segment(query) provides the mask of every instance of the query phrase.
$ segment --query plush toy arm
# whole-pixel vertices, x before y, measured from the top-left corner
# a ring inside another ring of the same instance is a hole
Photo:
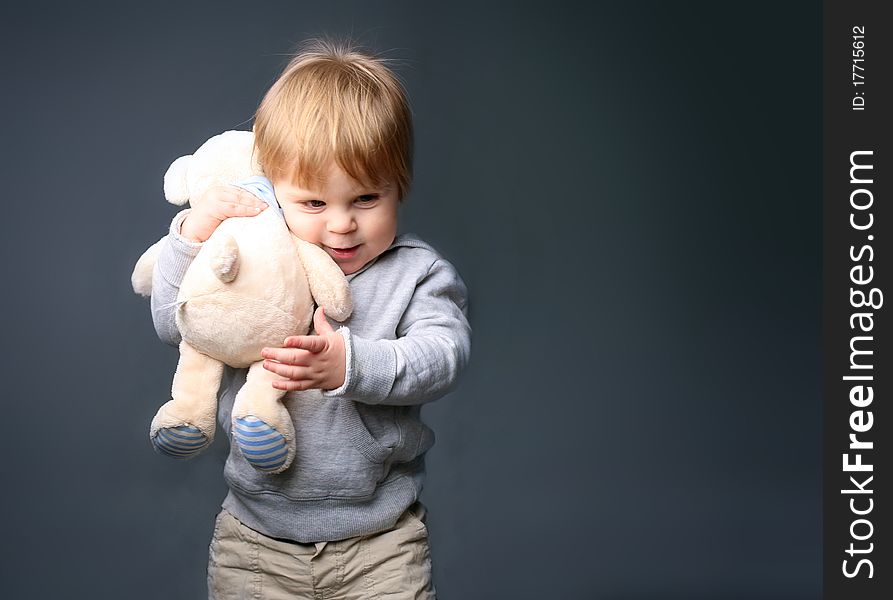
[[[148,248],[142,255],[136,264],[131,277],[131,281],[134,292],[145,297],[151,296],[153,271],[161,248],[161,245],[165,238],[161,238],[160,240]]]
[[[317,304],[325,309],[326,315],[338,321],[343,321],[349,317],[352,311],[352,303],[349,284],[340,269],[326,252],[313,244],[292,236],[299,257],[307,274],[311,293]]]

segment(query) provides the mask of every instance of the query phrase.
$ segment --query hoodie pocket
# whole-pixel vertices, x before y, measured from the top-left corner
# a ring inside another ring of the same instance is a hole
[[[347,431],[350,439],[355,448],[373,464],[383,464],[391,457],[395,449],[401,445],[402,433],[396,422],[394,406],[366,405],[350,401],[342,400]]]
[[[353,439],[356,447],[373,462],[399,463],[410,462],[428,450],[434,443],[434,432],[422,422],[420,416],[420,408],[416,406],[402,406],[370,405],[355,402],[354,407],[363,426]]]

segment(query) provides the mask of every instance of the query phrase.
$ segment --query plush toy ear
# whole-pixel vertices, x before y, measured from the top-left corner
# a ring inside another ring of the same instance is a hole
[[[192,155],[186,155],[175,160],[168,169],[164,177],[164,191],[166,199],[171,203],[177,205],[181,205],[186,204],[189,200],[189,193],[187,183],[187,174]]]
[[[340,269],[326,252],[313,244],[292,236],[296,249],[307,275],[311,293],[317,304],[324,308],[326,315],[337,321],[343,321],[349,317],[352,311],[352,301],[348,282]]]
[[[224,283],[230,283],[236,278],[240,265],[238,244],[232,235],[223,233],[211,237],[206,243],[210,257],[211,268],[217,278]]]
[[[145,251],[136,264],[131,277],[131,281],[134,292],[140,295],[147,297],[151,295],[153,271],[164,237]]]

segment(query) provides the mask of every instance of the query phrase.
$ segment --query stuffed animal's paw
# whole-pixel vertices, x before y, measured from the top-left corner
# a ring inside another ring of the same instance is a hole
[[[287,440],[282,434],[264,421],[250,415],[233,420],[233,437],[247,462],[259,471],[267,473],[278,473],[287,469],[291,461]]]
[[[197,428],[189,425],[159,428],[151,439],[153,446],[157,452],[174,458],[187,459],[196,455],[206,448],[210,443],[210,439]]]

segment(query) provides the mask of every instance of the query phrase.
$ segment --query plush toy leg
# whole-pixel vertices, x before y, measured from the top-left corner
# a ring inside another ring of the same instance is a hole
[[[285,392],[272,387],[272,381],[283,378],[263,368],[263,360],[251,365],[246,382],[237,395],[233,406],[233,440],[238,446],[246,460],[257,470],[267,473],[281,473],[289,467],[295,455],[295,431],[289,414],[282,401]]]
[[[211,444],[214,436],[217,407],[217,395],[223,371],[223,364],[199,352],[185,342],[181,342],[179,363],[173,380],[171,400],[161,407],[153,419],[150,430],[150,437],[157,452],[177,458],[190,458]]]

